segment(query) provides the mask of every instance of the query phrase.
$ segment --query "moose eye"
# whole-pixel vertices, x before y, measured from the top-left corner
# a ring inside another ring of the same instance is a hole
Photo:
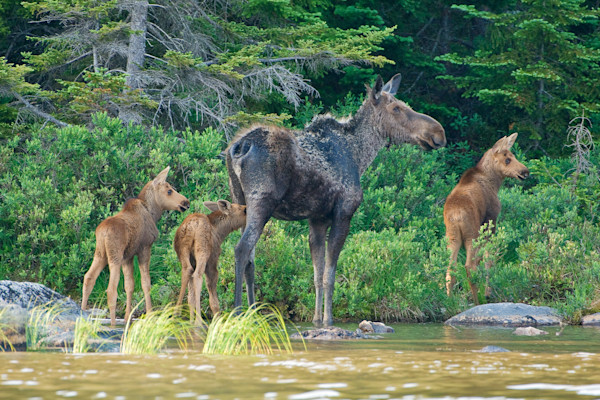
[[[173,191],[172,189],[169,189],[167,193],[168,195],[172,195]]]
[[[506,158],[505,163],[506,165],[510,164],[511,160],[512,159]]]

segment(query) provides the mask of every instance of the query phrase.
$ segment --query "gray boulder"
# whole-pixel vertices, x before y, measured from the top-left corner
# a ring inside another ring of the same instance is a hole
[[[489,353],[508,352],[510,352],[510,350],[504,348],[499,346],[492,345],[488,345],[479,350],[474,350],[474,352]]]
[[[362,333],[358,328],[355,332],[337,327],[328,327],[326,328],[313,329],[290,335],[290,338],[295,339],[299,339],[301,338],[311,340],[333,340],[356,339],[367,339],[378,338]]]
[[[377,334],[386,333],[394,333],[395,331],[394,329],[380,322],[374,322],[363,320],[359,325],[360,330],[365,333],[373,333]]]
[[[42,315],[47,310],[51,310],[53,317],[48,319],[48,323],[40,327],[40,337],[47,338],[58,336],[65,338],[72,337],[68,333],[73,331],[76,319],[85,314],[74,301],[40,284],[28,282],[18,282],[4,280],[0,282],[0,313],[2,313],[2,330],[14,347],[19,350],[25,350],[26,346],[25,330],[31,315]],[[51,341],[50,346],[55,343]],[[46,346],[46,343],[39,343]]]
[[[521,336],[532,336],[547,335],[548,333],[547,331],[541,330],[530,326],[528,327],[520,327],[516,328],[513,332],[513,334]]]
[[[496,303],[476,306],[447,320],[444,324],[451,325],[491,325],[512,327],[529,326],[546,326],[561,325],[562,319],[557,310],[550,307],[533,306],[520,303]]]
[[[587,326],[600,326],[600,313],[594,313],[596,314],[587,315],[582,318],[582,325]]]

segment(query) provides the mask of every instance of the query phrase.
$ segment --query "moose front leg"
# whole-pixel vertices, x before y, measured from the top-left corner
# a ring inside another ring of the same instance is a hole
[[[323,277],[324,297],[324,303],[323,326],[332,326],[333,322],[332,303],[336,271],[338,258],[347,237],[349,230],[351,215],[338,218],[333,221],[329,234],[329,238],[327,244],[327,253],[324,273]]]
[[[330,224],[326,222],[310,220],[309,223],[310,228],[309,235],[309,243],[314,272],[314,279],[316,299],[315,304],[315,310],[313,320],[313,324],[320,327],[323,323],[323,288],[324,280],[323,280],[325,265],[325,254],[327,231]]]

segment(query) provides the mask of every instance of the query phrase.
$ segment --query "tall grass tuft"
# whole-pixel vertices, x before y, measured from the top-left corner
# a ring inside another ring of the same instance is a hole
[[[56,303],[50,307],[46,304],[39,305],[33,308],[29,312],[29,318],[25,330],[26,336],[27,350],[37,351],[41,349],[44,340],[47,336],[47,329],[61,313],[63,310],[61,304]]]
[[[10,341],[8,337],[4,331],[12,329],[9,324],[4,323],[5,318],[4,315],[8,310],[5,308],[0,309],[0,310],[0,351],[4,351],[6,348],[10,348],[13,351],[15,351],[13,344]]]
[[[125,354],[156,354],[165,348],[169,339],[174,338],[180,349],[187,350],[192,337],[192,325],[188,322],[183,320],[178,316],[179,312],[178,307],[169,305],[162,309],[151,312],[134,322],[130,319],[127,323],[121,341],[120,351]]]
[[[205,354],[237,355],[244,354],[272,354],[274,348],[289,353],[293,352],[283,316],[277,308],[267,304],[259,304],[241,313],[232,312],[216,315],[207,329],[203,352]]]
[[[76,320],[73,343],[73,353],[86,353],[90,351],[91,347],[89,344],[90,339],[99,339],[99,335],[98,333],[102,327],[99,319],[92,319],[88,317],[80,317]]]

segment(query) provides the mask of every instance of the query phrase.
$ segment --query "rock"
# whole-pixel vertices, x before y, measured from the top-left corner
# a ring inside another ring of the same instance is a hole
[[[532,327],[517,327],[513,333],[514,334],[522,336],[532,336],[547,335],[548,333],[549,332]]]
[[[378,334],[385,333],[394,333],[395,331],[394,329],[380,322],[374,322],[363,320],[359,325],[360,330],[365,333],[374,333]]]
[[[582,325],[587,326],[589,326],[600,325],[600,313],[594,313],[596,314],[587,315],[582,318]]]
[[[358,329],[354,332],[337,327],[329,327],[327,328],[323,328],[307,330],[300,333],[295,333],[290,336],[293,339],[297,339],[301,338],[312,340],[333,340],[356,339],[371,339],[379,337],[364,334]]]
[[[44,337],[42,344],[53,346],[59,342],[61,347],[66,343],[72,343],[72,334],[77,318],[85,314],[74,301],[40,284],[28,282],[18,282],[2,280],[0,284],[0,311],[2,315],[3,331],[16,349],[25,351],[26,345],[25,330],[30,318],[35,312],[39,313],[44,309],[52,309],[53,318],[49,319],[47,323],[40,323],[40,337]]]
[[[510,352],[510,350],[497,346],[492,345],[488,345],[479,350],[474,350],[474,352],[489,353],[506,352]]]
[[[545,326],[560,325],[562,320],[559,314],[555,309],[548,307],[533,306],[520,303],[496,303],[476,306],[447,320],[444,324],[451,325],[497,325],[513,327],[537,325],[535,326]]]

